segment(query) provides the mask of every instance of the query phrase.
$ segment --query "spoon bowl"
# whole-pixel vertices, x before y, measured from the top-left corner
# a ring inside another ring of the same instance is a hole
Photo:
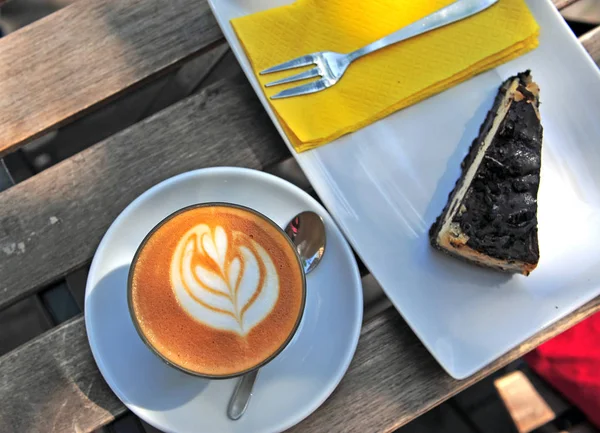
[[[297,215],[289,222],[284,231],[292,241],[301,260],[305,274],[309,274],[319,263],[324,255],[326,243],[326,238],[325,227],[321,218],[318,214],[310,211],[306,211]]]

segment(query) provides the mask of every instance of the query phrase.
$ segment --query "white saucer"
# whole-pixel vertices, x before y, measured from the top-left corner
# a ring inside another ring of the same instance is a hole
[[[129,409],[148,423],[165,432],[254,433],[282,431],[296,424],[316,410],[334,390],[347,370],[356,348],[361,328],[363,305],[360,275],[351,249],[325,209],[306,193],[284,180],[258,171],[238,168],[222,167],[192,171],[169,179],[148,190],[129,205],[116,219],[103,238],[93,260],[87,283],[85,298],[85,320],[89,342],[98,367],[110,387]],[[298,332],[286,349],[260,371],[248,410],[239,421],[230,421],[226,415],[226,408],[237,379],[214,381],[201,379],[184,374],[166,365],[147,348],[138,336],[130,319],[126,298],[126,283],[129,266],[136,250],[143,238],[159,221],[178,209],[197,202],[221,201],[245,205],[262,212],[283,227],[295,215],[304,210],[313,210],[323,217],[326,227],[327,241],[326,252],[322,262],[307,278],[307,298],[305,312]]]

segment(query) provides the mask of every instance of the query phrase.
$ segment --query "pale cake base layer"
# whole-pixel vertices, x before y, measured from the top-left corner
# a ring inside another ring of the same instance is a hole
[[[489,267],[509,272],[522,273],[527,275],[537,267],[532,264],[519,261],[510,262],[492,257],[481,253],[471,248],[467,244],[467,237],[461,232],[459,227],[455,224],[452,224],[447,227],[447,231],[438,236],[437,241],[439,246],[451,254],[454,254],[482,266]]]

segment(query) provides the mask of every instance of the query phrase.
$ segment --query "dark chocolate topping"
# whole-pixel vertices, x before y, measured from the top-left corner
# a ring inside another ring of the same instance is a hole
[[[453,196],[465,180],[464,175],[475,159],[481,146],[492,127],[495,118],[509,88],[515,80],[519,81],[512,103],[489,147],[461,203],[457,205],[460,209],[453,219],[468,238],[467,246],[480,253],[498,259],[536,264],[539,258],[537,235],[537,195],[540,179],[542,128],[537,110],[539,103],[536,85],[527,87],[532,82],[528,71],[505,81],[501,87],[494,103],[461,166],[463,174],[450,194],[448,205],[430,229],[431,243],[437,247],[437,236],[445,217],[453,211],[448,208]]]

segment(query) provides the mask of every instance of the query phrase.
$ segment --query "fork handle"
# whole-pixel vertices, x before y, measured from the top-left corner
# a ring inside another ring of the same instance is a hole
[[[349,62],[353,61],[361,57],[388,46],[452,23],[461,20],[477,13],[495,4],[499,0],[458,0],[453,3],[411,24],[360,49],[348,54]]]

